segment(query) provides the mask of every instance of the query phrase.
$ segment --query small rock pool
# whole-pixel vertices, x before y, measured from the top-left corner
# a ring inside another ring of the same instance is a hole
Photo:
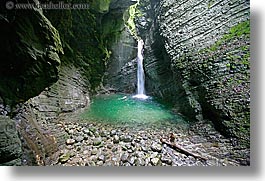
[[[173,113],[168,107],[161,104],[151,97],[147,99],[142,99],[134,98],[133,96],[124,94],[113,94],[109,95],[100,95],[93,98],[90,106],[80,115],[83,120],[90,120],[114,124],[139,125],[139,124],[144,125],[157,124],[155,125],[173,124],[184,125],[188,123],[179,115]]]

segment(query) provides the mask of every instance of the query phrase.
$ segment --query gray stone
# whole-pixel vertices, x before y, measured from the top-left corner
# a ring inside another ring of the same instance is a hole
[[[91,152],[91,155],[96,155],[98,153],[98,149],[94,148]]]
[[[155,142],[151,145],[151,147],[152,151],[159,152],[163,151],[162,150],[162,145]]]
[[[135,161],[136,166],[144,166],[145,165],[145,161],[141,158],[137,158]]]
[[[116,135],[117,131],[116,133],[116,130],[111,130],[110,135],[112,136]]]
[[[12,120],[8,117],[0,115],[0,165],[19,165],[17,166],[21,165],[21,158],[22,152],[20,138],[19,140],[17,129],[16,131],[15,121]]]
[[[115,135],[114,135],[113,139],[113,143],[117,144],[117,142],[118,144],[120,139],[119,136]]]
[[[152,158],[151,161],[152,165],[157,166],[159,162],[159,159],[157,158]]]
[[[132,136],[128,135],[122,135],[121,137],[120,135],[120,140],[127,143],[132,141],[133,140]]]
[[[75,137],[76,142],[82,142],[84,139],[84,137],[80,135],[80,136]]]
[[[170,158],[163,156],[161,158],[161,162],[166,163],[164,164],[171,165],[172,164],[172,160]]]
[[[121,157],[121,161],[126,162],[127,160],[128,162],[129,154],[125,152],[126,153],[123,153]]]
[[[75,142],[75,140],[73,139],[67,139],[66,142],[67,145],[73,145]]]
[[[131,156],[128,160],[128,161],[132,166],[135,162],[136,158],[133,156]]]
[[[94,146],[98,146],[101,145],[102,141],[101,138],[97,138],[93,139],[93,144]]]
[[[105,156],[104,155],[100,155],[98,158],[98,160],[105,162]]]
[[[90,130],[86,128],[83,130],[84,135],[85,134],[89,134]]]

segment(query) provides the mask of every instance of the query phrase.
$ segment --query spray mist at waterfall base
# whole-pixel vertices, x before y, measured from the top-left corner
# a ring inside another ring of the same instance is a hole
[[[158,125],[162,125],[166,123],[175,124],[186,124],[182,117],[178,115],[173,113],[164,105],[160,104],[151,97],[147,99],[137,99],[130,95],[120,94],[114,94],[110,95],[101,95],[97,96],[92,100],[92,104],[81,114],[81,119],[86,120],[115,124],[123,124],[135,126],[140,124],[143,125],[148,125],[152,124]]]

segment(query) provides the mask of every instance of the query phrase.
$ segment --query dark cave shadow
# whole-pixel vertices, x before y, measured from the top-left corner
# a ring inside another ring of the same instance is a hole
[[[262,64],[261,50],[262,52],[261,41],[262,40],[261,23],[262,19],[261,12],[251,12],[251,160],[250,162],[251,166],[247,167],[151,167],[134,167],[130,168],[114,167],[12,167],[11,170],[12,176],[18,179],[22,177],[47,177],[58,178],[67,177],[75,179],[78,177],[88,177],[90,178],[99,176],[108,179],[111,177],[127,176],[140,177],[174,177],[180,178],[189,177],[196,179],[200,176],[204,178],[211,177],[227,177],[231,178],[246,177],[258,177],[262,175],[261,160],[261,140],[261,125],[262,119],[261,115],[262,107],[261,96],[262,76],[261,78],[262,69],[261,62]]]

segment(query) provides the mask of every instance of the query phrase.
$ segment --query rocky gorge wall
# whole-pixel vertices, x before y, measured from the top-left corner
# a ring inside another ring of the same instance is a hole
[[[102,27],[104,14],[108,13],[110,8],[119,10],[126,8],[134,2],[130,1],[122,1],[117,7],[117,1],[104,0],[96,1],[83,1],[90,4],[90,9],[84,10],[75,10],[53,11],[37,9],[21,10],[8,10],[4,7],[1,7],[1,27],[5,27],[1,30],[1,44],[1,66],[0,93],[1,128],[0,137],[1,145],[0,165],[45,165],[50,163],[60,144],[60,140],[65,138],[56,124],[60,124],[59,116],[64,113],[69,112],[73,112],[88,105],[90,101],[90,93],[97,92],[97,87],[101,88],[102,77],[106,69],[105,67],[110,53],[107,46],[109,38],[114,36],[114,32],[107,28],[104,30]],[[22,0],[15,3],[38,3],[38,1],[24,1]],[[74,0],[68,0],[64,3],[79,3]],[[46,3],[46,0],[40,0],[41,3]],[[60,1],[53,1],[54,4]],[[10,141],[5,139],[10,137]]]
[[[60,122],[59,115],[68,112],[72,112],[88,105],[90,101],[90,95],[99,92],[104,87],[121,92],[134,93],[136,89],[136,63],[137,43],[128,22],[133,17],[136,34],[145,41],[144,58],[144,67],[146,75],[146,84],[147,94],[157,97],[173,105],[174,110],[193,121],[200,120],[210,120],[220,132],[229,137],[235,138],[234,145],[249,145],[250,108],[249,55],[250,38],[249,11],[249,1],[245,0],[234,1],[206,0],[197,1],[191,0],[182,1],[174,0],[140,0],[133,16],[127,8],[138,1],[116,0],[88,0],[92,8],[88,10],[43,11],[41,10],[1,11],[0,15],[1,35],[0,61],[0,122],[0,164],[9,165],[44,165],[49,164],[59,145],[64,135],[60,133]],[[67,0],[67,2],[77,2],[74,0]]]
[[[90,101],[89,89],[86,78],[82,74],[81,70],[72,65],[62,66],[59,75],[59,80],[54,84],[46,89],[37,96],[30,99],[20,107],[19,112],[14,119],[15,119],[19,128],[19,132],[21,136],[23,152],[23,165],[49,165],[54,155],[55,156],[59,146],[63,144],[65,136],[58,125],[60,124],[60,116],[64,113],[74,112],[89,105]]]
[[[204,0],[200,1],[174,1],[162,0],[154,6],[159,27],[159,31],[165,43],[165,48],[171,61],[171,69],[173,73],[174,79],[180,82],[191,107],[198,119],[202,118],[211,120],[218,130],[227,136],[237,138],[241,143],[249,146],[250,118],[250,69],[249,65],[250,59],[250,13],[248,0],[232,1],[217,1],[219,0],[208,1]]]
[[[140,11],[137,16],[133,17],[136,25],[137,36],[141,37],[145,41],[144,58],[144,64],[147,94],[155,96],[174,105],[174,110],[180,113],[190,120],[195,121],[210,120],[220,132],[229,137],[233,138],[243,144],[249,146],[250,108],[250,69],[249,65],[250,57],[249,49],[250,45],[249,0],[243,0],[238,1],[204,0],[199,1],[191,0],[186,1],[168,0],[141,0],[136,11]],[[122,47],[118,47],[112,51],[115,56],[111,56],[110,60],[114,62],[110,66],[108,70],[110,87],[113,87],[120,91],[134,93],[136,86],[136,61],[129,57],[121,56],[119,60],[115,54],[120,51],[134,53],[130,48]],[[137,46],[131,40],[130,46]]]
[[[13,118],[17,113],[20,104],[37,95],[46,87],[51,85],[58,80],[59,67],[61,62],[59,56],[63,54],[63,50],[58,32],[51,24],[49,20],[44,16],[41,10],[8,10],[3,8],[1,3],[0,20],[1,27],[0,34],[1,34],[0,39],[1,42],[0,47],[0,99],[0,114],[1,118],[0,131],[0,165],[20,165],[22,152],[20,139],[17,132],[16,123]],[[19,1],[23,3],[27,1]]]

